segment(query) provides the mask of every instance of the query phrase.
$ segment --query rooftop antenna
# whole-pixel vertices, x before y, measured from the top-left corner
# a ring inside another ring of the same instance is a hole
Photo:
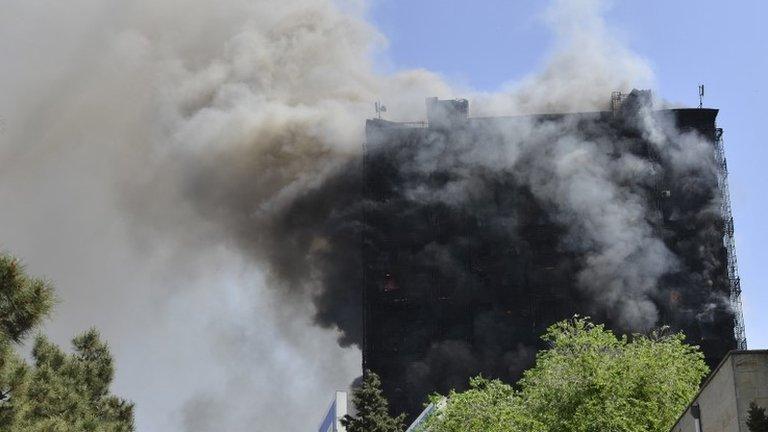
[[[376,101],[375,104],[375,109],[377,116],[378,119],[381,119],[381,113],[383,112],[387,112],[387,110],[386,106],[382,104],[378,101]]]
[[[619,91],[613,91],[611,94],[611,110],[614,116],[617,114],[621,106],[622,102],[626,95]]]
[[[698,87],[700,103],[699,106],[700,109],[703,108],[703,103],[704,89],[704,85],[702,84],[701,83]]]

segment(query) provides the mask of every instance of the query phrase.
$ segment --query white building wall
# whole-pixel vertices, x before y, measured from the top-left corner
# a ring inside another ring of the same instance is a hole
[[[728,355],[704,384],[700,392],[672,429],[671,432],[749,432],[746,426],[747,412],[752,401],[763,407],[768,407],[768,351],[733,351]],[[698,405],[700,413],[699,430],[693,415],[693,405]]]
[[[335,432],[346,432],[346,428],[341,424],[341,420],[348,412],[348,397],[347,392],[337,391],[336,394],[336,402],[335,406],[336,410]]]

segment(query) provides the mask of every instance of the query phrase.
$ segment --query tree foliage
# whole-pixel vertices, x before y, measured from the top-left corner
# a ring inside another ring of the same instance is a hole
[[[468,392],[450,394],[445,408],[428,419],[425,430],[432,432],[513,432],[522,431],[573,432],[604,431],[641,432],[667,432],[678,416],[694,396],[702,379],[708,371],[699,348],[686,345],[682,334],[668,334],[660,330],[649,334],[617,337],[614,333],[583,318],[578,317],[552,325],[542,338],[549,348],[538,353],[535,367],[525,372],[516,389],[497,381],[474,380]]]
[[[768,432],[768,417],[766,414],[766,409],[758,406],[753,402],[751,402],[748,412],[747,425],[750,432]]]
[[[9,340],[18,343],[51,312],[54,300],[53,290],[50,284],[41,279],[31,278],[25,274],[23,266],[13,257],[0,254],[0,338]]]
[[[380,379],[376,374],[368,370],[364,372],[362,385],[353,391],[353,403],[357,412],[355,416],[346,415],[340,422],[346,427],[348,432],[400,432],[404,430],[404,414],[393,418],[389,413],[389,409],[388,402],[382,393]]]
[[[512,432],[546,432],[545,426],[526,413],[519,394],[509,385],[497,380],[489,380],[482,377],[477,377],[470,380],[470,387],[467,391],[459,392],[451,391],[448,396],[446,408],[429,418],[420,431],[451,432],[495,432],[499,431]],[[442,399],[438,394],[432,397],[431,403],[439,404]]]
[[[0,255],[0,431],[20,432],[129,432],[133,430],[133,404],[109,394],[109,389],[114,373],[113,361],[108,348],[94,328],[72,339],[73,353],[67,354],[41,334],[36,337],[31,355],[33,364],[27,364],[15,350],[15,346],[46,317],[53,304],[53,291],[49,284],[41,280],[28,277],[15,259]]]

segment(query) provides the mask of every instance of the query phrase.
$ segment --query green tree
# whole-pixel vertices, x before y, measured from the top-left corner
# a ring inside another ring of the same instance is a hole
[[[378,376],[370,370],[365,370],[363,377],[363,381],[361,386],[354,390],[353,395],[353,403],[357,412],[355,416],[346,415],[340,422],[346,427],[348,432],[400,432],[404,430],[404,422],[405,416],[402,414],[396,417],[390,416],[388,402],[382,393],[380,380]]]
[[[747,425],[750,431],[751,432],[768,432],[768,416],[766,416],[766,412],[765,408],[760,407],[753,402],[751,402],[748,412]]]
[[[650,334],[618,337],[602,325],[595,325],[582,317],[552,325],[542,339],[551,347],[539,354],[534,368],[526,372],[520,383],[521,393],[526,408],[552,432],[621,431],[666,432],[671,428],[679,414],[695,395],[702,379],[709,371],[698,348],[686,345],[682,333],[670,334],[659,330]]]
[[[441,432],[542,432],[546,431],[545,427],[525,411],[519,395],[511,386],[498,380],[490,380],[480,377],[470,379],[470,387],[467,391],[461,392],[450,391],[447,400],[447,406],[436,415],[429,417],[425,423],[420,427],[420,431]],[[431,397],[431,402],[439,406],[443,398],[437,395]]]
[[[51,311],[54,301],[53,288],[43,280],[28,277],[19,261],[11,256],[0,254],[0,430],[10,430],[12,425],[16,425],[21,412],[25,406],[28,386],[30,369],[14,350],[14,344],[20,343],[28,333],[44,319]]]
[[[428,420],[427,429],[432,432],[486,431],[493,432],[513,432],[525,430],[556,432],[620,431],[625,432],[667,432],[678,416],[694,396],[702,379],[708,371],[699,348],[684,344],[684,335],[657,331],[649,335],[617,336],[602,325],[596,325],[584,318],[578,317],[552,325],[542,338],[549,347],[537,355],[536,366],[525,372],[516,390],[499,382],[476,381],[469,391],[450,395],[446,407]]]
[[[51,312],[54,301],[53,289],[50,284],[41,279],[31,278],[26,275],[23,266],[13,257],[0,254],[0,338],[18,343]]]
[[[129,432],[133,430],[133,404],[108,394],[114,371],[113,361],[106,344],[102,342],[97,331],[92,329],[74,338],[72,354],[67,354],[40,334],[36,337],[32,352],[32,365],[26,364],[13,348],[48,315],[54,302],[53,289],[44,281],[28,277],[16,259],[0,255],[0,431],[20,432]]]
[[[0,430],[10,430],[10,426],[16,424],[18,417],[26,399],[26,391],[28,386],[29,368],[16,353],[8,339],[0,337]]]

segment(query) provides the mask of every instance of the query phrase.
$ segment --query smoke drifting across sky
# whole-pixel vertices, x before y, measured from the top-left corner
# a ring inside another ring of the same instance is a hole
[[[0,95],[0,118],[0,248],[22,257],[32,271],[54,280],[62,301],[46,330],[63,344],[75,332],[96,324],[110,341],[118,364],[116,392],[135,401],[140,431],[301,430],[313,427],[333,389],[344,388],[360,373],[354,321],[328,302],[316,268],[294,265],[307,262],[306,253],[324,248],[323,242],[300,230],[289,236],[278,236],[285,210],[306,191],[318,187],[360,154],[364,123],[374,100],[382,99],[397,112],[394,120],[422,119],[425,96],[471,96],[478,115],[603,110],[611,91],[652,86],[652,75],[646,63],[617,42],[602,19],[606,4],[595,0],[554,1],[545,18],[557,38],[550,59],[537,71],[495,95],[453,88],[435,73],[416,69],[385,75],[375,72],[371,54],[386,47],[384,37],[365,20],[366,3],[357,1],[305,0],[241,0],[172,2],[141,0],[133,2],[82,0],[63,2],[9,0],[0,16]],[[547,194],[569,200],[574,191],[532,176],[529,180]],[[608,226],[594,236],[630,235],[617,226]],[[570,202],[578,216],[591,217],[586,202]],[[490,154],[472,155],[477,163],[488,163]],[[568,164],[553,167],[569,178]],[[640,216],[628,214],[624,227]],[[572,189],[586,184],[573,177]]]

